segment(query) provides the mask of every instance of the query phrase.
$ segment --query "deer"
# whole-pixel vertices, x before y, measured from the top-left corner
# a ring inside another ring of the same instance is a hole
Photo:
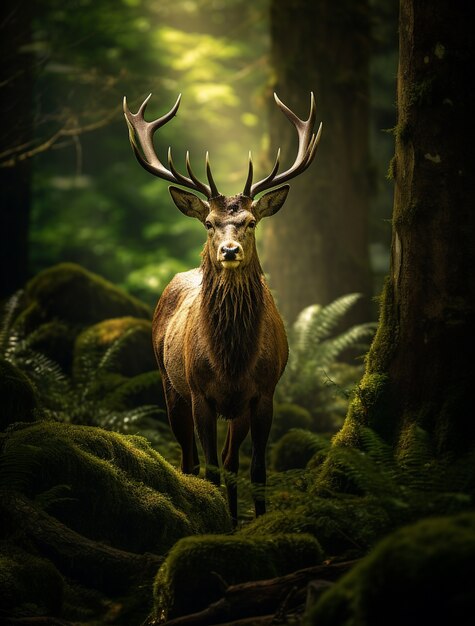
[[[144,115],[151,93],[135,114],[130,111],[125,96],[123,103],[131,147],[140,165],[151,174],[172,183],[168,190],[176,207],[186,216],[198,219],[207,231],[200,267],[175,275],[160,296],[152,319],[152,342],[162,381],[170,427],[181,449],[181,472],[199,475],[200,465],[197,444],[198,437],[205,459],[205,478],[220,487],[221,481],[217,448],[217,417],[227,419],[227,431],[221,455],[229,511],[234,527],[238,521],[237,484],[240,446],[250,431],[252,445],[250,476],[256,517],[265,513],[266,451],[273,415],[273,399],[276,386],[286,366],[289,349],[284,325],[264,276],[257,253],[255,233],[260,220],[278,213],[286,200],[290,187],[287,182],[307,169],[314,159],[321,136],[322,125],[313,133],[316,116],[315,98],[312,92],[308,120],[302,120],[274,94],[275,102],[295,128],[298,136],[298,151],[293,165],[279,174],[280,148],[270,174],[253,184],[253,160],[249,152],[248,173],[242,193],[230,197],[220,194],[212,176],[208,151],[205,158],[207,184],[199,179],[191,168],[189,151],[185,160],[188,176],[180,173],[174,164],[170,147],[166,167],[158,158],[154,145],[154,133],[176,116],[181,100],[181,93],[170,111],[154,121],[146,121]]]

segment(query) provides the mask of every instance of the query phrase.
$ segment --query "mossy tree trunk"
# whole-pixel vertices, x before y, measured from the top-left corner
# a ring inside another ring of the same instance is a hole
[[[442,0],[423,2],[400,0],[400,60],[398,74],[398,123],[396,131],[396,152],[392,167],[395,184],[391,267],[382,299],[380,326],[368,356],[366,372],[338,440],[349,443],[356,434],[358,425],[365,424],[374,428],[397,446],[403,447],[405,434],[411,426],[418,425],[432,433],[437,452],[462,452],[475,444],[475,422],[473,418],[473,383],[475,379],[473,345],[475,283],[472,276],[475,262],[474,155],[470,129],[473,125],[474,95],[470,78],[474,62],[474,41],[472,27],[464,12]]]
[[[263,243],[265,260],[264,265],[286,321],[290,323],[304,307],[314,303],[327,304],[343,294],[361,291],[366,297],[354,311],[352,322],[368,321],[371,317],[371,278],[368,248],[369,176],[369,137],[368,69],[370,39],[368,5],[367,0],[337,2],[301,0],[272,0],[271,8],[272,62],[275,74],[275,90],[281,99],[302,118],[308,117],[310,92],[314,90],[317,106],[317,123],[323,120],[323,135],[315,161],[303,175],[291,182],[291,190],[286,208],[266,223]],[[294,161],[296,150],[295,131],[271,100],[270,129],[272,155],[281,146],[283,166]]]
[[[12,156],[10,149],[24,146],[20,153],[30,150],[33,137],[33,79],[32,70],[33,56],[27,46],[31,46],[31,21],[32,11],[31,2],[8,3],[2,7],[0,31],[1,29],[1,98],[2,126],[0,132],[0,182],[1,196],[0,219],[0,298],[7,296],[21,287],[27,278],[28,268],[28,236],[31,196],[31,163],[28,159],[18,162],[14,166],[2,167]]]

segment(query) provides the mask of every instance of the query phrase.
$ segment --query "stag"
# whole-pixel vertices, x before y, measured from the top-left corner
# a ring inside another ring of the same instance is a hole
[[[149,123],[143,118],[151,93],[135,114],[131,113],[124,97],[124,113],[129,130],[129,139],[137,160],[151,174],[203,195],[206,200],[177,186],[170,186],[169,191],[176,206],[184,215],[199,219],[208,231],[200,268],[177,274],[162,293],[154,313],[152,331],[154,348],[164,387],[169,423],[182,451],[181,468],[184,473],[199,474],[199,463],[196,434],[203,449],[207,479],[220,486],[220,474],[217,450],[217,419],[219,415],[228,421],[226,437],[221,457],[227,492],[229,510],[235,524],[237,519],[237,477],[240,447],[250,429],[252,442],[251,479],[256,517],[265,512],[266,448],[273,415],[273,394],[287,362],[288,346],[284,325],[265,281],[256,249],[255,229],[261,219],[275,214],[283,205],[290,187],[285,183],[307,169],[314,158],[321,135],[321,123],[317,133],[313,133],[316,115],[314,98],[312,92],[309,118],[305,121],[300,119],[274,95],[277,104],[296,129],[299,143],[297,157],[289,169],[279,173],[280,149],[270,175],[253,184],[253,161],[250,153],[247,179],[242,193],[229,197],[220,194],[213,179],[207,152],[206,157],[207,184],[196,177],[191,167],[189,153],[185,153],[188,177],[180,173],[174,165],[170,147],[168,151],[168,168],[158,159],[153,142],[154,133],[175,116],[179,107],[181,95],[167,114]],[[271,189],[257,200],[258,193]]]

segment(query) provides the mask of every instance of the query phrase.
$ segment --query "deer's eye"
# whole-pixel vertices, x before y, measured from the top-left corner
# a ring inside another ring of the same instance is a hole
[[[254,229],[256,225],[256,222],[257,221],[253,220],[249,222],[248,226],[249,227],[247,228]]]
[[[206,229],[209,230],[213,229],[213,224],[211,222],[207,221],[206,220],[205,225]]]

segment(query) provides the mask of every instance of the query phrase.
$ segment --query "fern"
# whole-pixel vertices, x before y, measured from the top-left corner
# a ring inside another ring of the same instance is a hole
[[[286,370],[277,388],[276,397],[277,401],[298,404],[308,409],[318,421],[325,412],[329,415],[338,411],[342,420],[346,410],[349,394],[345,393],[345,399],[332,397],[331,391],[335,392],[337,385],[332,389],[329,388],[328,382],[330,378],[328,370],[335,370],[332,375],[339,378],[338,384],[355,384],[362,372],[362,367],[340,364],[336,367],[338,357],[349,348],[358,348],[365,352],[377,324],[369,323],[356,325],[336,335],[332,334],[341,323],[343,317],[355,304],[362,295],[354,293],[343,296],[326,306],[312,305],[304,309],[299,315],[289,332],[290,355]],[[340,424],[334,424],[333,430]]]
[[[19,290],[10,297],[6,302],[3,309],[0,324],[0,354],[5,355],[11,350],[13,338],[13,333],[12,331],[15,318],[21,306],[21,302],[24,295],[24,290]]]
[[[42,410],[62,408],[70,391],[69,381],[58,364],[32,347],[37,337],[38,330],[26,335],[21,325],[15,324],[17,314],[22,305],[23,291],[18,291],[9,299],[4,307],[0,324],[0,355],[7,361],[19,369],[28,379],[35,391]]]

